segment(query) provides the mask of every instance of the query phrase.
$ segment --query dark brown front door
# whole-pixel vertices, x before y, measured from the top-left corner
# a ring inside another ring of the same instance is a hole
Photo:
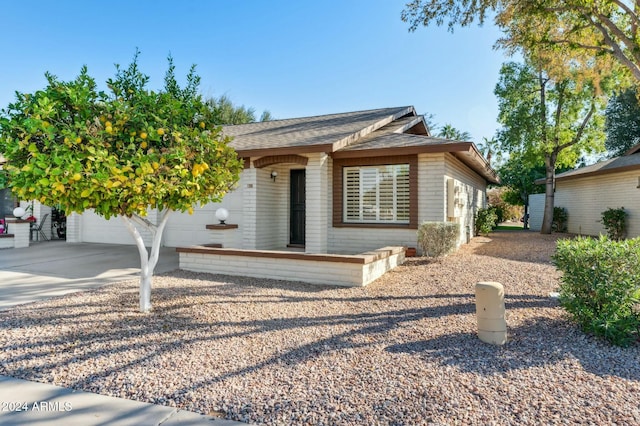
[[[300,170],[291,170],[290,183],[290,197],[291,201],[290,206],[290,244],[295,245],[305,245],[305,202],[306,198],[305,183],[305,169]]]

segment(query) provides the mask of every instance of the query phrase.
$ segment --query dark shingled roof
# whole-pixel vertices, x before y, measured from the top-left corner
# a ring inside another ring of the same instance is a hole
[[[326,115],[251,123],[242,125],[224,126],[223,133],[234,138],[230,145],[238,151],[249,151],[263,149],[283,148],[318,147],[318,151],[326,151],[328,147],[357,138],[408,114],[416,115],[413,107],[397,107]],[[328,153],[335,150],[329,148]]]
[[[223,133],[234,138],[230,144],[242,157],[258,157],[278,154],[283,155],[316,152],[330,153],[335,158],[369,157],[432,152],[447,152],[453,154],[487,180],[494,183],[499,181],[495,172],[472,143],[430,137],[424,118],[416,114],[415,109],[410,106],[307,117],[251,123],[242,125],[223,126]]]

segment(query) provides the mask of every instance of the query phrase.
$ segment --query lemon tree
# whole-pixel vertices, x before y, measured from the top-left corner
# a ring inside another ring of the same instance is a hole
[[[161,237],[169,216],[174,211],[193,213],[193,205],[220,201],[238,180],[242,164],[219,127],[212,123],[212,112],[197,93],[199,78],[192,66],[184,89],[177,84],[171,57],[163,90],[152,91],[147,88],[149,78],[138,70],[137,55],[127,68],[116,67],[116,77],[107,81],[108,90],[100,92],[85,66],[75,80],[64,82],[47,73],[47,87],[32,94],[16,94],[16,100],[0,114],[0,149],[7,161],[4,170],[13,193],[22,200],[37,200],[47,205],[58,205],[68,213],[91,209],[105,218],[120,216],[136,242],[141,258],[140,309],[145,312],[151,308],[150,296],[153,272],[158,259]],[[154,240],[149,254],[140,232],[144,228],[152,234]],[[149,211],[158,211],[156,222],[147,219]]]

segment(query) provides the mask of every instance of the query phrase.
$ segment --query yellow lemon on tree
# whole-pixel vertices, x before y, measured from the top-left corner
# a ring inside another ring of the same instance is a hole
[[[205,128],[205,124],[204,122],[200,122],[199,125],[203,130]]]
[[[81,143],[82,141],[83,140],[79,137],[77,137],[75,141],[77,142],[75,143]]]
[[[165,132],[163,128],[159,128],[157,131],[158,135],[164,135]]]
[[[146,141],[143,141],[140,145],[142,149],[148,148],[147,147],[148,145]]]
[[[140,138],[142,139],[146,139],[147,137],[147,133],[145,132],[141,132],[140,134]]]

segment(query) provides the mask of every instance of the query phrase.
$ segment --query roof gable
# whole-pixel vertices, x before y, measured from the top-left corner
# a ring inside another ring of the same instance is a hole
[[[264,150],[283,149],[295,149],[299,152],[333,152],[340,149],[401,117],[408,116],[418,117],[413,107],[388,108],[354,112],[251,123],[242,125],[223,126],[223,133],[234,138],[230,145],[243,156],[264,155]]]

